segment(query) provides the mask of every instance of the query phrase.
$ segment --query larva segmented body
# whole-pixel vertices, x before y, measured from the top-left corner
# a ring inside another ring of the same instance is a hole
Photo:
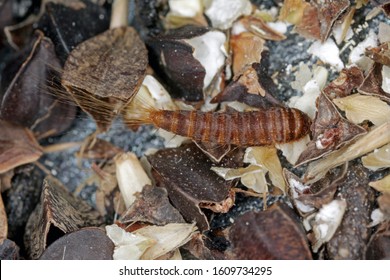
[[[180,111],[157,110],[150,113],[149,117],[152,124],[157,127],[161,128],[179,135],[188,137],[196,141],[217,143],[222,145],[227,144],[231,144],[239,146],[257,146],[270,145],[278,143],[285,143],[297,140],[308,134],[311,123],[310,118],[302,112],[296,109],[290,108],[275,107],[268,110],[262,111],[238,112],[230,113],[222,112]]]

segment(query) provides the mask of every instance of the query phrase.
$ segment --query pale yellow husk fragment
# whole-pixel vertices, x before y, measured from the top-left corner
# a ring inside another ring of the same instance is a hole
[[[175,250],[189,241],[196,232],[197,228],[194,224],[176,223],[172,223],[164,226],[148,226],[140,229],[134,232],[134,234],[140,235],[153,240],[156,242],[153,246],[149,247],[142,256],[141,259],[152,260],[157,258],[171,251]]]
[[[358,94],[354,94],[343,98],[334,99],[333,101],[338,108],[345,111],[347,119],[356,124],[362,123],[363,121],[368,120],[377,126],[390,121],[390,106],[386,102],[382,101],[377,97]]]
[[[286,183],[284,179],[282,167],[280,161],[278,157],[276,148],[272,147],[250,147],[246,149],[244,157],[244,162],[249,163],[253,165],[262,166],[265,170],[269,172],[269,176],[272,184],[280,189],[284,192],[286,191]]]
[[[116,173],[118,184],[125,203],[127,208],[134,202],[136,198],[135,194],[142,192],[143,187],[146,185],[151,185],[151,181],[146,173],[137,157],[134,153],[129,152],[127,153],[122,153],[115,157]]]
[[[150,238],[137,234],[130,233],[121,228],[115,224],[105,227],[107,235],[113,242],[115,246],[113,257],[114,260],[139,260],[146,250],[157,242]]]
[[[366,134],[351,144],[340,149],[319,160],[310,163],[304,177],[307,184],[313,183],[319,180],[324,177],[329,170],[351,160],[355,159],[385,145],[390,143],[390,122],[387,122],[377,127],[376,127]]]
[[[387,175],[387,176],[381,179],[382,180],[374,181],[369,183],[369,186],[373,187],[374,189],[382,193],[390,193],[390,175]]]
[[[371,153],[366,156],[362,157],[362,161],[364,166],[369,169],[372,170],[376,171],[376,170],[390,167],[390,144],[389,144],[375,150]]]

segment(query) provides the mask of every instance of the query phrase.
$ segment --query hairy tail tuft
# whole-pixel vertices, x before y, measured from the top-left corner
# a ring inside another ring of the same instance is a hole
[[[128,125],[136,125],[149,124],[153,124],[153,114],[160,110],[156,107],[154,99],[151,96],[148,91],[145,87],[141,86],[140,90],[138,92],[134,97],[132,101],[126,106],[122,114],[125,122]]]

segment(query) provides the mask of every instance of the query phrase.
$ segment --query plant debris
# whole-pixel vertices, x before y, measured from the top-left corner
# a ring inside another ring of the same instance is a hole
[[[154,171],[153,174],[158,186],[167,188],[170,200],[188,222],[196,221],[200,230],[206,230],[210,227],[207,219],[201,208],[209,208],[219,212],[227,212],[234,202],[234,198],[232,198],[230,194],[233,183],[224,181],[211,171],[212,163],[207,157],[197,149],[196,145],[193,144],[189,145],[185,145],[175,149],[167,149],[156,153],[147,157]],[[176,165],[180,161],[180,168]]]
[[[176,208],[171,205],[168,199],[168,193],[165,188],[159,187],[145,186],[140,194],[138,194],[136,199],[132,205],[126,211],[121,217],[121,223],[141,222],[148,223],[159,226],[165,225],[169,223],[184,223],[184,220]]]
[[[44,36],[43,32],[37,31],[34,36],[28,56],[23,58],[23,63],[9,85],[3,96],[0,108],[0,118],[20,125],[29,128],[40,135],[52,130],[51,135],[56,135],[66,130],[71,124],[75,115],[75,108],[71,103],[65,104],[60,102],[55,96],[55,91],[60,89],[58,72],[61,67],[58,59],[54,51],[54,46],[50,39]],[[51,94],[46,93],[51,92]]]
[[[225,34],[216,30],[211,30],[205,27],[187,25],[177,29],[171,30],[168,34],[159,36],[148,41],[148,45],[151,50],[151,54],[158,62],[157,69],[164,79],[168,86],[169,91],[176,97],[181,97],[189,101],[198,101],[204,99],[204,89],[208,87],[211,83],[224,64],[225,54],[224,45],[226,38]]]
[[[156,259],[169,259],[173,257],[169,253],[174,251],[179,247],[188,242],[196,231],[196,227],[192,224],[178,223],[171,223],[164,226],[146,226],[132,232],[127,232],[116,225],[106,226],[106,230],[109,237],[115,244],[114,259],[118,260],[141,259],[151,260]]]
[[[62,77],[62,83],[67,90],[72,94],[79,106],[93,117],[97,123],[101,131],[105,131],[112,120],[131,99],[140,87],[145,74],[148,62],[146,48],[133,27],[119,27],[111,29],[80,44],[71,52],[64,66],[64,71]],[[96,99],[101,100],[103,105],[102,112],[98,113],[90,107]],[[108,92],[106,88],[105,84],[112,84]],[[83,80],[78,78],[83,75]],[[91,67],[94,69],[91,73]]]
[[[308,0],[205,0],[127,1],[87,0],[57,1],[0,1],[0,246],[0,259],[116,259],[121,260],[246,259],[389,259],[390,181],[390,5],[389,1]]]
[[[307,148],[300,156],[296,164],[298,165],[316,159],[329,153],[343,146],[357,137],[366,133],[365,129],[350,122],[343,118],[332,103],[326,96],[325,94],[321,94],[317,100],[317,114],[311,129],[313,133],[312,141],[308,143]]]
[[[4,120],[0,120],[0,125],[2,133],[0,135],[1,146],[0,149],[0,175],[7,172],[18,166],[29,163],[34,162],[40,158],[43,153],[41,147],[35,138],[32,132],[27,128],[21,126],[17,126]]]
[[[302,226],[295,222],[297,218],[291,209],[284,204],[276,204],[266,211],[257,213],[251,212],[245,214],[237,219],[232,227],[228,231],[228,239],[232,244],[232,252],[228,253],[231,259],[282,259],[286,260],[291,259],[312,259],[307,240]],[[274,220],[278,220],[276,225]]]
[[[331,240],[327,244],[326,249],[331,259],[363,259],[366,248],[366,245],[370,237],[370,230],[368,226],[370,218],[370,214],[373,209],[375,196],[373,191],[368,186],[368,180],[367,171],[363,168],[361,164],[356,163],[352,163],[347,172],[345,180],[341,187],[339,194],[348,206],[345,211],[345,213],[340,225]]]
[[[54,242],[44,251],[40,258],[42,260],[108,260],[112,259],[114,249],[114,245],[102,229],[90,227],[86,227],[65,235]]]
[[[91,207],[85,202],[73,196],[67,191],[65,187],[61,185],[54,179],[47,177],[44,182],[40,203],[31,215],[26,227],[25,242],[31,258],[35,259],[39,258],[47,246],[51,234],[68,233],[87,226],[97,226],[103,223],[101,218],[97,212],[93,211]]]
[[[16,260],[20,259],[19,251],[19,247],[16,244],[16,243],[8,239],[5,239],[0,245],[0,259],[3,260]]]

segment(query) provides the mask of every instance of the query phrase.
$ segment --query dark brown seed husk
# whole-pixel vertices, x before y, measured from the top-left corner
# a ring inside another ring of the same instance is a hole
[[[11,240],[7,239],[6,239],[1,243],[0,244],[0,260],[17,260],[20,258],[19,253],[19,248],[16,243]]]
[[[16,168],[12,179],[11,188],[3,193],[4,202],[7,215],[9,221],[8,226],[8,238],[14,241],[19,245],[23,244],[23,236],[26,224],[30,214],[32,213],[39,201],[44,177],[43,172],[36,166],[32,164],[29,164]]]
[[[345,164],[341,169],[335,169],[330,172],[323,178],[317,182],[303,190],[292,189],[296,187],[294,185],[290,185],[289,192],[290,197],[295,207],[298,212],[302,217],[306,217],[315,211],[315,209],[320,209],[324,205],[329,203],[333,200],[339,184],[345,176],[347,167]],[[284,175],[288,184],[293,180],[300,183],[302,185],[304,185],[303,181],[297,176],[291,172],[284,168]],[[301,209],[298,207],[297,202],[300,202],[307,206],[313,207],[313,209],[307,212],[301,212]],[[294,197],[294,193],[297,193],[298,197]]]
[[[238,101],[246,104],[253,107],[265,110],[271,107],[284,107],[282,103],[273,96],[276,94],[276,86],[268,75],[266,70],[267,66],[266,59],[267,61],[268,52],[264,51],[262,54],[262,63],[254,63],[247,67],[256,71],[256,81],[257,85],[261,90],[262,94],[259,93],[255,94],[251,92],[247,84],[242,82],[240,79],[241,75],[235,78],[235,80],[228,85],[222,92],[212,99],[211,103],[220,103],[226,101]]]
[[[75,197],[67,191],[65,187],[58,182],[57,179],[46,177],[43,184],[43,188],[40,203],[31,215],[28,221],[24,238],[27,251],[32,260],[39,258],[49,243],[66,233],[74,231],[87,226],[98,226],[103,224],[101,216],[88,204],[79,198]]]
[[[390,94],[383,90],[382,85],[382,71],[383,65],[379,63],[374,63],[374,64],[370,70],[370,71],[364,80],[362,84],[358,89],[359,92],[363,94],[368,95],[376,96],[383,100],[387,102],[390,102]]]
[[[221,145],[213,143],[209,143],[197,142],[193,141],[198,147],[200,149],[210,158],[213,162],[218,163],[232,150],[231,145]]]
[[[210,170],[212,163],[194,144],[189,144],[178,148],[161,150],[155,154],[147,157],[153,169],[153,174],[158,186],[165,187],[168,191],[169,198],[172,203],[180,212],[187,222],[196,222],[199,229],[203,231],[209,229],[209,223],[205,215],[200,208],[201,203],[210,207],[211,204],[218,205],[223,205],[226,199],[229,199],[230,188],[233,186],[233,182],[227,182]],[[229,161],[228,157],[222,161],[222,165]]]
[[[109,28],[109,22],[110,18],[108,12],[102,7],[90,1],[82,0],[71,4],[72,1],[61,1],[62,3],[47,2],[45,6],[45,12],[37,24],[37,28],[43,31],[54,43],[56,52],[63,66],[70,52],[80,43],[94,36],[103,32]]]
[[[384,259],[389,260],[390,258],[390,222],[388,221],[380,225],[375,233],[374,233],[367,246],[367,250],[365,254],[365,258],[371,260],[377,260]]]
[[[203,94],[204,78],[206,74],[205,69],[198,60],[194,58],[193,54],[194,50],[192,46],[184,41],[204,34],[210,30],[204,27],[188,26],[184,27],[172,30],[167,35],[160,35],[150,39],[147,43],[150,49],[152,58],[152,66],[167,84],[167,89],[174,97],[183,98],[188,101],[198,101],[203,99]]]
[[[149,223],[155,225],[161,226],[165,225],[169,223],[185,223],[185,222],[179,211],[170,204],[168,197],[168,193],[165,188],[159,187],[145,186],[142,191],[142,193],[138,194],[136,199],[132,205],[126,211],[120,219],[122,223],[141,222]]]
[[[14,21],[15,21],[12,11],[12,2],[10,1],[0,1],[0,30],[2,30],[2,32],[0,32],[0,48],[4,47],[3,46],[3,41],[4,37],[5,37],[3,33],[4,27],[11,25],[15,23]]]
[[[296,199],[304,204],[317,208],[315,209],[320,209],[324,205],[330,203],[334,198],[334,196],[340,183],[346,174],[346,170],[347,166],[344,166],[341,171],[337,174],[328,173],[327,176],[313,185],[312,188],[320,189],[312,194],[305,194]]]
[[[317,100],[317,106],[318,110],[314,121],[311,128],[313,135],[312,140],[308,143],[307,148],[300,156],[295,165],[300,165],[316,159],[322,156],[326,155],[350,142],[357,137],[366,133],[365,129],[348,121],[347,119],[343,118],[334,105],[325,94],[321,93]]]
[[[40,258],[42,260],[112,260],[115,245],[102,229],[94,227],[90,227],[88,228],[84,228],[68,234],[58,239],[45,250]]]
[[[326,86],[323,91],[331,100],[335,98],[341,98],[345,97],[349,95],[361,85],[364,79],[363,71],[359,68],[355,66],[351,66],[353,67],[343,69],[340,73],[338,77]]]
[[[46,134],[51,131],[50,135],[58,134],[66,130],[71,124],[74,118],[76,110],[72,104],[60,102],[55,96],[55,91],[60,89],[58,73],[61,68],[60,64],[54,52],[54,46],[49,38],[44,37],[42,32],[36,31],[31,48],[27,57],[19,69],[10,83],[2,99],[0,107],[0,118],[29,128],[38,134]]]
[[[329,259],[364,259],[367,243],[371,235],[371,230],[368,226],[370,222],[370,216],[373,209],[375,198],[375,191],[369,187],[368,171],[360,163],[356,162],[350,163],[345,180],[339,185],[340,191],[337,195],[346,201],[347,208],[342,221],[339,227],[330,241],[326,245],[327,255]]]
[[[237,218],[232,227],[228,229],[228,239],[231,243],[231,247],[227,253],[230,259],[235,259],[250,260],[259,259],[270,260],[274,259],[283,260],[307,260],[312,258],[307,239],[302,225],[293,210],[283,203],[276,203],[264,212],[249,212]]]
[[[80,44],[71,52],[64,66],[64,72],[62,78],[62,83],[66,89],[70,92],[82,109],[93,117],[97,123],[100,130],[104,131],[107,130],[112,120],[121,110],[125,105],[129,103],[141,85],[146,72],[148,60],[146,47],[133,27],[120,27],[111,29]]]
[[[195,233],[197,234],[194,234],[191,240],[183,246],[183,249],[188,250],[188,251],[191,255],[197,259],[206,260],[210,260],[215,259],[214,255],[210,249],[206,247],[205,241],[205,237],[204,235],[200,233]]]

